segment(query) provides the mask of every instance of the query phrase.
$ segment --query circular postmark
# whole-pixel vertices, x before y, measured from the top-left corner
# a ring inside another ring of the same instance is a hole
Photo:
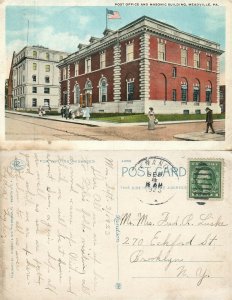
[[[19,171],[23,170],[25,168],[26,164],[23,160],[15,158],[12,162],[11,160],[10,166],[12,170]]]
[[[136,198],[142,203],[149,205],[160,205],[166,203],[174,197],[177,192],[181,189],[185,188],[182,179],[186,174],[186,168],[179,166],[175,166],[169,159],[159,156],[151,156],[140,159],[135,165],[131,166],[124,166],[122,169],[122,176],[126,178],[129,184],[129,188],[136,192]]]

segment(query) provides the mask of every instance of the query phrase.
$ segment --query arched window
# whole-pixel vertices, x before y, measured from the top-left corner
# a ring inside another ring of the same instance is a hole
[[[206,86],[206,95],[205,93],[206,97],[206,102],[209,104],[207,105],[211,105],[212,99],[212,85],[210,81],[209,80]]]
[[[108,87],[107,81],[105,77],[102,77],[99,82],[99,102],[107,102],[107,85]]]
[[[80,89],[79,84],[76,84],[74,87],[74,103],[79,104],[80,102]]]
[[[85,90],[86,90],[90,91],[90,89],[92,93],[92,84],[91,80],[87,79],[86,83],[85,84]]]
[[[200,83],[198,79],[195,79],[193,85],[193,101],[197,103],[200,102]]]
[[[93,89],[91,80],[87,79],[86,84],[85,82],[85,87],[84,91],[85,90],[83,102],[84,105],[89,107],[92,106],[92,89]]]
[[[183,102],[187,102],[187,91],[188,89],[187,84],[182,84],[181,87],[181,101]]]

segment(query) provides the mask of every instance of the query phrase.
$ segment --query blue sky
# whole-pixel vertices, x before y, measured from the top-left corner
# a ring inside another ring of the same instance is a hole
[[[70,52],[76,51],[78,43],[87,43],[91,36],[101,37],[106,25],[106,20],[105,15],[106,7],[102,6],[80,6],[52,6],[6,6],[6,42],[8,57],[8,66],[14,49],[17,53],[27,44],[27,28],[29,19],[29,45],[42,45],[55,50],[60,50]],[[121,19],[108,21],[108,28],[113,29],[117,29],[138,18],[145,15],[174,26],[183,31],[194,34],[213,41],[220,43],[221,49],[225,50],[225,11],[224,7],[157,7],[150,6],[146,7],[114,7],[108,6],[108,9],[120,11]],[[223,77],[224,69],[224,54],[222,57],[221,72]]]

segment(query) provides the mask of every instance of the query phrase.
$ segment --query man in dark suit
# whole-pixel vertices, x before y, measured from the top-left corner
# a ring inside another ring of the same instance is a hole
[[[204,110],[206,110],[206,122],[207,124],[206,129],[206,133],[208,133],[209,126],[211,129],[213,134],[214,133],[215,133],[213,126],[213,117],[212,110],[208,107]]]

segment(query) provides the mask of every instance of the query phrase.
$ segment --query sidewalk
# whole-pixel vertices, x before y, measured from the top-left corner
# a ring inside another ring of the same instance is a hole
[[[215,134],[202,132],[193,132],[189,133],[181,134],[174,135],[175,138],[180,140],[191,141],[224,141],[225,139],[225,131],[223,130],[217,130],[216,132],[215,130]]]
[[[48,115],[41,117],[37,114],[14,111],[5,110],[6,114],[7,113],[26,116],[28,117],[44,119],[52,121],[65,122],[95,127],[113,127],[134,126],[147,126],[147,122],[131,123],[115,123],[107,121],[87,120],[81,119],[77,119],[71,120],[73,119],[68,119],[62,118],[59,114],[58,116]],[[205,122],[205,120],[187,120],[185,121],[169,121],[159,122],[159,125],[180,124],[187,123],[196,123]],[[215,120],[215,122],[220,121],[224,121],[222,120]]]

